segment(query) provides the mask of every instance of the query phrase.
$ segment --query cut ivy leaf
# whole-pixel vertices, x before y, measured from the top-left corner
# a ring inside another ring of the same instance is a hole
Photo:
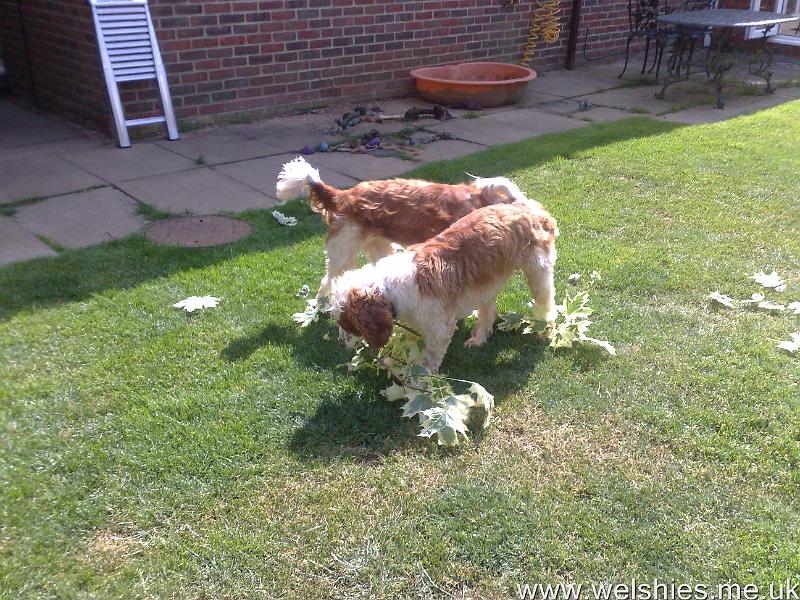
[[[545,321],[533,320],[522,330],[522,335],[528,335],[532,334],[537,335],[541,335],[545,333],[549,327],[549,323]]]
[[[579,292],[571,297],[568,293],[565,299],[561,310],[568,319],[575,320],[589,317],[594,311],[588,306],[589,298],[588,293],[584,292]]]
[[[766,288],[770,288],[780,292],[784,291],[786,287],[785,281],[779,276],[777,272],[774,271],[769,274],[762,272],[756,273],[750,277],[756,282]]]
[[[751,298],[747,300],[741,300],[740,303],[745,304],[757,304],[765,300],[765,295],[759,292],[752,294]]]
[[[317,307],[317,299],[308,299],[305,311],[292,314],[292,319],[302,327],[307,327],[312,323],[317,321],[319,317],[319,311]]]
[[[423,429],[418,435],[422,437],[430,437],[437,434],[437,441],[439,445],[448,446],[454,446],[459,444],[458,435],[460,433],[466,438],[467,433],[465,421],[466,415],[458,406],[447,406],[437,405],[420,413]]]
[[[216,308],[220,299],[212,296],[207,295],[205,296],[191,296],[174,304],[173,307],[184,309],[186,312],[191,313],[201,309],[210,308]]]
[[[615,347],[608,342],[603,340],[595,339],[597,338],[585,337],[584,340],[599,346],[608,352],[611,356],[616,356],[616,351]]]
[[[428,376],[431,374],[429,369],[423,365],[415,364],[411,366],[409,372],[409,376],[413,379],[420,379]]]
[[[391,402],[407,398],[406,397],[406,389],[402,386],[394,383],[380,392],[385,397],[387,401]]]
[[[301,288],[295,295],[296,296],[294,297],[306,299],[309,293],[310,293],[310,289],[308,285],[304,284]]]
[[[433,402],[430,395],[426,393],[417,393],[414,397],[404,404],[402,408],[402,416],[404,417],[411,418],[433,407]]]
[[[519,329],[523,324],[524,320],[522,314],[514,312],[509,312],[500,316],[501,321],[497,326],[498,330],[503,331],[513,331]]]
[[[473,382],[469,389],[470,393],[475,395],[476,398],[474,408],[476,409],[470,417],[474,417],[480,413],[479,424],[481,429],[485,429],[490,424],[494,407],[494,396],[487,391],[484,387],[477,383]]]
[[[568,277],[567,282],[571,284],[576,284],[581,277],[581,273],[573,273]]]
[[[783,341],[777,344],[778,348],[785,350],[790,353],[794,354],[800,350],[800,332],[794,332],[789,334],[792,339],[789,341]]]
[[[713,291],[715,292],[710,293],[708,297],[713,303],[718,304],[724,306],[728,308],[735,308],[734,299],[717,291]]]
[[[768,300],[763,301],[758,303],[757,306],[760,309],[769,311],[774,312],[779,312],[785,310],[785,306]]]
[[[298,222],[295,217],[287,216],[279,211],[276,210],[272,212],[272,216],[275,218],[278,223],[284,226],[295,226]]]

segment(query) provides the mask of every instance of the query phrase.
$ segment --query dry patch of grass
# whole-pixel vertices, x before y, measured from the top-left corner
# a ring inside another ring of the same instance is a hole
[[[89,563],[100,561],[114,567],[118,567],[133,560],[142,553],[148,544],[137,534],[131,532],[107,529],[103,529],[94,532],[86,543],[86,554],[84,558]]]

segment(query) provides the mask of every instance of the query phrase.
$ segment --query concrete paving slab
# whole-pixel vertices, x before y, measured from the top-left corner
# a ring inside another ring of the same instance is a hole
[[[530,82],[528,88],[533,93],[543,93],[565,97],[575,97],[615,88],[621,85],[618,79],[608,74],[598,74],[588,70],[578,70],[570,71],[561,70],[539,74],[537,78]]]
[[[323,154],[317,154],[312,157],[314,160],[313,164],[318,167],[324,180],[328,171],[335,171],[361,181],[376,180],[396,177],[416,167],[418,163],[391,157],[378,158],[368,154],[355,154],[335,152]]]
[[[624,67],[624,53],[621,58],[601,64],[597,64],[581,67],[578,71],[572,71],[581,73],[589,71],[597,75],[611,79],[616,79],[621,82],[627,80],[637,80],[642,77],[647,76],[647,70],[652,65],[653,55],[652,47],[648,59],[648,65],[644,76],[641,73],[644,57],[644,52],[632,51],[629,58],[628,66],[622,78],[618,78]],[[661,64],[664,70],[666,61]]]
[[[775,84],[786,81],[800,79],[800,62],[795,61],[791,62],[778,60],[775,61],[770,68],[773,74],[772,80]]]
[[[769,108],[787,102],[800,100],[800,88],[780,88],[773,95],[757,96],[738,96],[728,99],[724,109],[720,110],[713,104],[692,107],[663,115],[658,119],[673,122],[687,124],[694,124],[723,121],[738,116]]]
[[[8,264],[44,256],[56,256],[57,252],[41,241],[32,233],[26,230],[12,218],[0,216],[0,265]]]
[[[565,98],[564,97],[553,94],[546,93],[536,90],[529,89],[526,93],[522,101],[516,106],[510,108],[521,108],[537,106],[544,103],[562,100]]]
[[[85,189],[93,186],[104,185],[104,181],[59,157],[46,155],[40,156],[33,155],[0,159],[0,204],[38,197],[46,197]]]
[[[587,110],[580,110],[572,114],[572,118],[593,122],[608,122],[636,116],[636,114],[626,111],[612,108],[595,106]]]
[[[275,200],[275,188],[278,176],[283,165],[295,158],[298,154],[285,154],[250,160],[227,165],[218,166],[213,169],[262,192]],[[336,170],[324,168],[317,159],[318,155],[305,157],[309,163],[320,169],[320,174],[324,182],[338,188],[348,188],[358,183],[356,179],[340,173]]]
[[[384,135],[398,132],[409,126],[419,126],[435,121],[428,119],[411,122],[388,120],[381,123],[363,122],[344,130],[332,133],[335,129],[335,119],[354,107],[339,106],[330,108],[319,114],[313,113],[275,119],[244,125],[234,125],[230,129],[248,138],[265,141],[283,152],[298,152],[306,145],[317,147],[322,141],[332,144],[350,137],[361,136],[374,128]],[[379,105],[386,114],[402,114],[414,105],[420,108],[432,106],[431,104],[416,98],[415,102],[391,101]],[[365,107],[370,108],[374,103],[368,103]]]
[[[556,115],[542,110],[530,108],[511,111],[500,112],[476,119],[468,120],[463,119],[445,122],[429,128],[433,131],[446,131],[458,139],[485,145],[493,145],[511,142],[542,134],[568,130],[585,125],[585,122]]]
[[[458,140],[439,140],[424,147],[424,153],[420,156],[424,162],[444,160],[449,160],[484,150],[487,148],[480,144]]]
[[[182,134],[180,139],[175,141],[160,141],[155,144],[189,159],[196,164],[200,163],[209,165],[232,162],[274,154],[280,151],[277,147],[263,139],[257,140],[249,138],[235,132],[218,128],[211,128],[197,132]]]
[[[49,155],[62,156],[77,152],[98,148],[98,142],[87,136],[72,136],[65,139],[51,140],[18,146],[5,150],[0,150],[0,156],[5,156],[9,158],[25,159],[33,157],[44,157]]]
[[[284,119],[275,119],[255,124],[241,125],[235,125],[230,129],[248,138],[265,142],[276,148],[276,152],[298,152],[306,145],[316,146],[323,141],[331,144],[342,138],[338,135],[325,135],[320,129],[324,125],[292,118],[292,122],[286,123]],[[334,123],[331,118],[330,125]]]
[[[40,202],[20,207],[15,215],[15,219],[28,230],[68,248],[83,247],[127,236],[141,229],[146,221],[136,213],[137,203],[117,189],[108,187],[100,189],[49,198]]]
[[[341,133],[346,137],[359,137],[372,130],[376,130],[384,136],[402,131],[408,127],[417,128],[422,126],[429,120],[423,120],[412,122],[388,120],[381,123],[369,122],[365,122],[353,127],[348,128]]]
[[[374,105],[379,106],[385,114],[403,114],[407,110],[413,107],[430,109],[434,104],[416,96],[411,97],[385,100],[386,101],[376,101],[371,103],[365,107],[369,108]]]
[[[589,95],[584,98],[594,105],[620,109],[641,114],[657,115],[669,111],[685,102],[696,102],[698,97],[702,92],[693,82],[674,84],[667,90],[665,99],[660,100],[654,97],[659,88],[655,86],[646,86],[626,87]]]
[[[189,169],[195,166],[191,160],[149,142],[134,142],[132,147],[124,149],[111,145],[84,151],[71,153],[65,158],[89,172],[109,182],[115,183],[132,179]]]
[[[571,99],[558,98],[558,99],[542,103],[536,106],[536,108],[550,112],[552,112],[563,115],[569,115],[579,110],[579,105],[577,100]]]
[[[156,207],[163,211],[175,214],[186,213],[200,215],[224,212],[238,212],[251,209],[268,208],[275,204],[274,199],[246,185],[210,168],[203,168],[160,175],[120,183],[119,187],[138,200]]]
[[[79,131],[77,127],[59,121],[9,98],[0,98],[0,130],[3,134],[0,138],[0,152],[21,146],[65,139],[72,137]]]
[[[505,113],[501,113],[488,117],[486,121],[494,121],[511,125],[523,129],[530,135],[536,135],[561,131],[565,131],[582,125],[573,120],[565,117],[553,115],[547,111],[536,108],[530,108]]]

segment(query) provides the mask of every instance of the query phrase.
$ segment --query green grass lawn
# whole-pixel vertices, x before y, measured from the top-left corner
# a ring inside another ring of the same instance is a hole
[[[479,381],[497,396],[496,420],[484,436],[447,451],[415,435],[418,427],[377,395],[385,381],[369,373],[348,374],[337,367],[348,354],[322,335],[335,329],[329,320],[300,331],[290,318],[305,305],[294,293],[305,283],[316,289],[324,265],[321,219],[298,202],[281,209],[301,221],[293,228],[280,227],[266,210],[244,215],[256,228],[253,238],[220,249],[184,250],[152,246],[141,236],[0,269],[0,597],[397,598],[406,597],[509,598],[519,584],[629,580],[631,576],[681,582],[768,582],[800,573],[800,361],[775,347],[800,327],[798,315],[711,309],[705,296],[714,289],[743,298],[760,289],[747,275],[776,268],[790,284],[778,300],[800,300],[800,102],[722,123],[679,128],[644,117],[538,138],[418,169],[416,175],[444,181],[462,181],[464,170],[477,175],[507,175],[549,208],[559,221],[557,288],[561,299],[570,273],[600,271],[603,279],[592,288],[596,336],[613,342],[619,355],[613,358],[593,347],[554,351],[519,333],[496,332],[484,348],[465,351],[466,328],[460,326],[442,368],[448,375]],[[187,316],[171,304],[195,293],[222,297],[220,307]],[[521,310],[528,298],[521,278],[515,278],[500,298],[500,310]]]

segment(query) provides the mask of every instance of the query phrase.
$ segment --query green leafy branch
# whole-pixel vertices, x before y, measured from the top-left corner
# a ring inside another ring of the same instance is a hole
[[[364,341],[359,342],[352,358],[345,366],[351,371],[367,368],[385,371],[397,380],[380,392],[387,401],[403,401],[402,416],[408,418],[418,417],[421,429],[418,435],[422,437],[436,437],[439,445],[454,446],[459,444],[459,433],[466,439],[468,430],[484,429],[490,424],[495,398],[482,386],[476,382],[446,377],[441,374],[432,374],[423,364],[424,344],[420,335],[399,323],[388,343],[377,352]],[[454,387],[464,388],[461,393],[457,393]]]
[[[572,348],[575,343],[590,343],[601,347],[611,355],[616,355],[616,348],[607,341],[588,336],[588,330],[592,322],[589,318],[595,311],[589,306],[589,293],[584,291],[579,291],[572,294],[568,292],[565,296],[563,303],[556,306],[557,312],[555,320],[549,323],[520,313],[510,312],[500,316],[501,321],[498,325],[498,329],[502,331],[516,331],[521,329],[524,335],[532,334],[549,337],[549,347],[556,348]],[[533,303],[528,303],[531,308]]]

